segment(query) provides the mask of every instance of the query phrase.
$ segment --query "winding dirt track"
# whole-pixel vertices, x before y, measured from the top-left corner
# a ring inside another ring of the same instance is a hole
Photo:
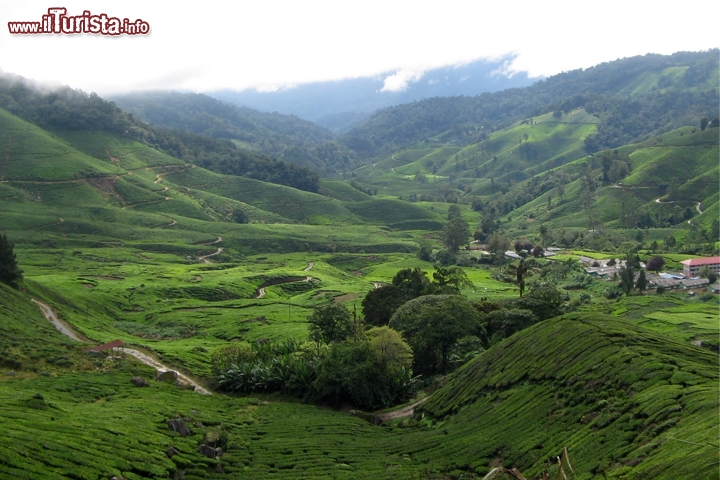
[[[197,258],[205,263],[211,263],[208,259],[208,257],[214,256],[219,254],[223,252],[224,250],[224,248],[220,247],[216,250],[216,252],[203,256]]]
[[[57,317],[49,306],[36,300],[31,299],[40,309],[43,315],[49,321],[63,334],[76,341],[83,343],[88,343],[88,341],[74,331]],[[148,355],[138,350],[124,347],[120,349],[125,353],[134,357],[144,364],[162,371],[174,370],[161,363]],[[195,391],[206,395],[211,395],[211,392],[198,384],[188,377],[177,371],[178,382],[181,383],[191,385],[195,388]]]
[[[85,343],[87,340],[80,336],[58,318],[49,306],[34,299],[30,300],[37,305],[46,319],[52,323],[59,331],[68,337],[76,341]]]

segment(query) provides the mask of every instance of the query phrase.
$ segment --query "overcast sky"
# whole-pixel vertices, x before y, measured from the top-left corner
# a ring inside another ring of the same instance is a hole
[[[635,55],[704,50],[720,46],[717,31],[720,3],[715,0],[666,3],[633,0],[592,2],[568,1],[451,1],[336,0],[332,1],[280,0],[198,1],[4,0],[0,1],[0,69],[29,78],[60,83],[104,95],[132,90],[177,89],[196,91],[255,88],[270,89],[314,81],[395,74],[386,84],[396,89],[420,78],[426,69],[512,54],[517,56],[508,73],[526,70],[530,76],[544,76]],[[150,34],[118,37],[88,34],[10,35],[7,21],[41,21],[50,7],[64,7],[72,17],[89,10],[91,14],[145,21],[150,25]]]

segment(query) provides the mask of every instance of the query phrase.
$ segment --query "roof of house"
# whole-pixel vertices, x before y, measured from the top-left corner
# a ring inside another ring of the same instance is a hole
[[[714,257],[695,258],[682,261],[681,263],[688,266],[710,265],[711,264],[720,264],[720,256],[716,256]]]
[[[108,350],[113,348],[120,347],[124,345],[124,341],[118,339],[111,342],[101,345],[93,347],[85,348],[84,351],[88,352],[92,351],[97,352]]]
[[[680,281],[681,284],[686,287],[694,287],[699,286],[706,285],[710,284],[707,278],[698,278],[696,279],[685,279]]]

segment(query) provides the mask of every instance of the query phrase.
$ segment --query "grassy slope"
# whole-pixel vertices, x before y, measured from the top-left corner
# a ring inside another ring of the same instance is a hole
[[[2,144],[2,156],[0,160],[0,181],[67,181],[79,178],[108,176],[123,173],[123,169],[109,163],[99,162],[94,158],[80,152],[48,132],[24,121],[0,108],[0,144]]]
[[[582,110],[576,110],[558,119],[549,114],[535,117],[532,124],[525,122],[494,133],[485,141],[462,148],[448,146],[440,144],[422,144],[397,152],[374,164],[363,167],[356,172],[359,180],[379,188],[383,193],[405,196],[409,193],[424,194],[436,194],[450,176],[462,177],[464,182],[472,182],[474,189],[482,188],[490,190],[490,177],[503,182],[512,179],[516,181],[544,171],[583,156],[582,142],[586,136],[595,132],[598,119]],[[430,181],[426,183],[412,182],[417,173],[425,175]]]
[[[536,474],[545,467],[546,460],[560,454],[563,446],[567,446],[578,478],[600,477],[603,471],[610,478],[686,478],[691,471],[694,478],[705,478],[717,471],[718,355],[606,316],[577,314],[552,320],[517,334],[460,369],[420,410],[438,421],[435,435],[425,435],[425,445],[415,445],[417,455],[428,459],[441,457],[454,468],[481,472],[493,463],[518,466],[525,472]]]
[[[179,414],[203,423],[202,432],[222,424],[234,446],[222,460],[226,472],[254,477],[401,477],[445,470],[486,472],[494,460],[536,470],[565,443],[583,475],[603,469],[614,475],[653,476],[694,460],[708,466],[707,431],[717,430],[717,393],[707,383],[717,380],[717,359],[685,345],[608,318],[554,321],[489,351],[483,358],[504,352],[488,369],[505,367],[503,379],[482,376],[460,386],[459,379],[474,367],[463,369],[449,385],[468,394],[440,392],[425,409],[436,416],[454,413],[431,428],[413,428],[405,431],[374,429],[350,417],[312,407],[279,403],[252,405],[252,401],[216,397],[209,399],[154,383],[150,389],[134,389],[127,380],[136,373],[152,377],[152,371],[131,363],[91,360],[46,324],[27,296],[0,286],[4,334],[0,343],[6,367],[21,370],[17,377],[2,376],[0,387],[7,435],[0,443],[0,474],[40,478],[69,474],[81,479],[122,474],[127,478],[171,475],[176,468],[196,468],[192,473],[202,477],[215,463],[196,454],[197,436],[182,440],[166,431],[163,420]],[[0,111],[9,133],[0,140],[8,154],[0,158],[5,183],[0,183],[2,227],[17,241],[29,291],[55,306],[67,320],[96,342],[122,338],[157,351],[162,359],[205,376],[212,348],[233,339],[305,337],[308,309],[341,295],[342,301],[356,304],[374,281],[387,281],[399,268],[427,265],[399,252],[414,250],[419,232],[391,232],[387,225],[418,229],[443,220],[431,204],[408,204],[384,197],[368,197],[336,182],[325,182],[326,197],[238,177],[227,177],[184,165],[149,148],[103,136],[44,132]],[[686,311],[672,305],[655,315],[647,311],[639,320],[658,331],[670,331],[683,339],[711,336],[704,309]],[[307,262],[314,261],[313,283],[270,287],[265,299],[251,297],[266,278],[302,274]],[[585,377],[579,382],[548,357],[553,350],[573,352],[595,339],[572,366]],[[515,295],[507,286],[490,279],[487,271],[472,270],[472,279],[495,296]],[[451,149],[403,153],[404,160],[461,161]],[[237,208],[247,211],[252,221],[286,223],[241,225],[222,222]],[[53,405],[47,410],[29,409],[27,399],[41,391]],[[214,252],[219,245],[226,249],[211,265],[197,264],[197,257]],[[380,252],[374,255],[276,253],[298,251]],[[18,137],[42,150],[12,150]],[[163,455],[170,443],[182,452],[174,462]],[[689,134],[681,139],[675,148],[695,148]],[[617,376],[637,366],[637,382]],[[595,357],[630,359],[628,364],[594,361]],[[689,332],[681,324],[690,317],[701,330]],[[538,382],[521,370],[523,364],[534,366]],[[385,172],[386,176],[419,185],[398,172]],[[701,445],[670,444],[670,435]],[[593,367],[606,363],[610,373],[602,377]],[[507,434],[512,431],[529,433],[518,441]],[[459,405],[472,396],[478,402],[463,409]],[[577,195],[577,186],[568,186],[567,198]],[[703,217],[718,208],[715,198]],[[644,201],[653,201],[652,192],[643,192]],[[426,191],[437,191],[438,185],[427,183]],[[262,250],[266,256],[243,257]],[[548,337],[556,343],[536,341]]]
[[[688,207],[694,210],[696,201],[706,203],[709,209],[716,202],[717,184],[720,173],[717,160],[719,154],[717,131],[713,130],[700,131],[689,127],[684,127],[642,144],[623,147],[629,153],[632,164],[632,173],[622,181],[623,188],[608,186],[599,188],[594,195],[593,209],[600,222],[614,227],[622,209],[630,205],[634,208],[645,207],[655,214]],[[587,214],[581,205],[580,199],[584,192],[580,180],[575,180],[565,186],[565,193],[562,203],[553,191],[543,195],[515,210],[512,215],[515,219],[509,226],[517,228],[522,219],[531,216],[536,219],[536,226],[543,222],[555,228],[568,227],[584,227],[587,222]],[[668,202],[663,185],[677,187],[677,194],[673,195],[672,203],[658,204],[655,199]],[[581,159],[560,169],[571,172],[587,160]],[[711,215],[704,215],[698,218],[706,228],[712,221]],[[547,208],[547,195],[553,195],[552,209]],[[601,173],[598,168],[592,175],[598,178]]]

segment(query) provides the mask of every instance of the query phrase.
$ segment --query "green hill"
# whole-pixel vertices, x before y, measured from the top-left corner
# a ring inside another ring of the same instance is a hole
[[[536,475],[567,446],[577,478],[708,478],[717,473],[718,355],[653,333],[624,321],[602,316],[572,315],[548,321],[515,335],[458,370],[444,386],[419,408],[420,413],[437,425],[412,447],[415,455],[428,461],[443,458],[449,470],[483,473],[493,465],[517,466],[526,474]]]
[[[451,214],[510,238],[543,236],[545,242],[597,247],[594,252],[641,251],[644,260],[652,254],[642,242],[677,238],[688,249],[666,257],[674,269],[698,244],[710,251],[720,205],[717,127],[701,130],[685,120],[704,109],[717,59],[700,66],[703,53],[630,60],[563,75],[537,88],[538,98],[520,108],[504,102],[527,95],[525,90],[482,99],[483,110],[470,123],[465,99],[437,99],[383,112],[381,116],[423,111],[413,122],[431,122],[418,138],[401,120],[372,141],[403,131],[396,139],[403,148],[336,179],[321,179],[308,169],[236,147],[231,141],[147,126],[98,97],[62,88],[55,97],[20,84],[14,91],[0,78],[0,153],[0,232],[12,241],[25,279],[16,291],[0,283],[0,425],[0,478],[190,478],[481,478],[495,466],[517,467],[529,477],[554,472],[554,460],[567,446],[577,479],[717,478],[718,376],[716,297],[705,291],[692,300],[683,292],[606,298],[613,285],[593,280],[589,289],[562,297],[569,314],[539,323],[498,343],[497,337],[485,343],[486,351],[452,352],[454,363],[473,359],[447,378],[425,379],[435,389],[413,416],[376,427],[358,417],[321,406],[306,405],[279,392],[255,396],[204,395],[155,380],[155,371],[123,355],[92,355],[60,333],[43,316],[36,301],[46,303],[90,345],[119,339],[209,387],[215,379],[212,359],[223,347],[308,339],[309,316],[317,306],[343,304],[360,320],[363,297],[406,268],[417,268],[437,281],[445,275],[417,255],[419,245],[439,256],[443,228]],[[460,290],[481,309],[517,296],[517,287],[503,280],[511,274],[478,252],[460,252],[458,264],[472,282]],[[527,286],[587,284],[576,265],[532,259]],[[307,155],[303,148],[328,148],[327,156],[349,152],[320,143],[294,143],[292,120],[271,127],[256,117],[253,142],[284,137],[287,154]],[[433,118],[433,108],[455,105],[456,119]],[[191,429],[187,437],[167,427],[171,419],[181,419]],[[149,387],[136,387],[129,380],[137,375],[148,379]],[[231,128],[229,116],[209,125]],[[668,110],[648,123],[664,100]],[[202,443],[223,449],[203,455]],[[593,151],[591,142],[618,148]],[[619,125],[612,119],[635,107]],[[376,146],[391,153],[391,144]]]
[[[202,94],[185,94],[174,92],[145,92],[112,97],[121,108],[158,127],[184,130],[208,137],[230,139],[240,148],[270,155],[313,169],[327,175],[347,170],[354,162],[354,154],[342,145],[334,141],[331,132],[311,122],[302,120],[295,116],[276,113],[265,113],[245,107],[239,107],[222,102]]]
[[[373,158],[425,141],[438,140],[455,146],[475,143],[493,132],[506,128],[518,121],[550,112],[566,113],[581,108],[600,118],[597,134],[585,141],[585,148],[590,152],[617,147],[685,125],[698,124],[701,117],[717,117],[718,89],[718,55],[716,49],[705,52],[681,52],[671,55],[645,55],[604,63],[587,69],[565,72],[538,82],[529,87],[467,97],[433,98],[376,111],[366,122],[356,126],[341,138],[345,143],[365,156]]]
[[[584,158],[541,177],[538,181],[552,182],[544,193],[513,211],[514,220],[509,224],[516,228],[530,219],[537,225],[543,222],[556,228],[592,226],[587,221],[592,215],[594,227],[626,228],[683,226],[687,224],[687,214],[694,218],[698,213],[696,204],[711,206],[717,202],[717,182],[720,175],[717,159],[719,155],[717,129],[701,131],[687,126],[641,144],[629,145],[619,150],[629,160],[629,175],[618,179],[618,184],[603,182],[599,155]],[[526,181],[510,188],[505,198],[519,197],[531,182]],[[702,226],[709,227],[713,219],[707,215],[697,218]],[[595,190],[589,193],[586,186],[588,177],[593,181]],[[560,184],[564,190],[563,198],[557,193]],[[587,204],[587,198],[592,198],[592,204]]]

